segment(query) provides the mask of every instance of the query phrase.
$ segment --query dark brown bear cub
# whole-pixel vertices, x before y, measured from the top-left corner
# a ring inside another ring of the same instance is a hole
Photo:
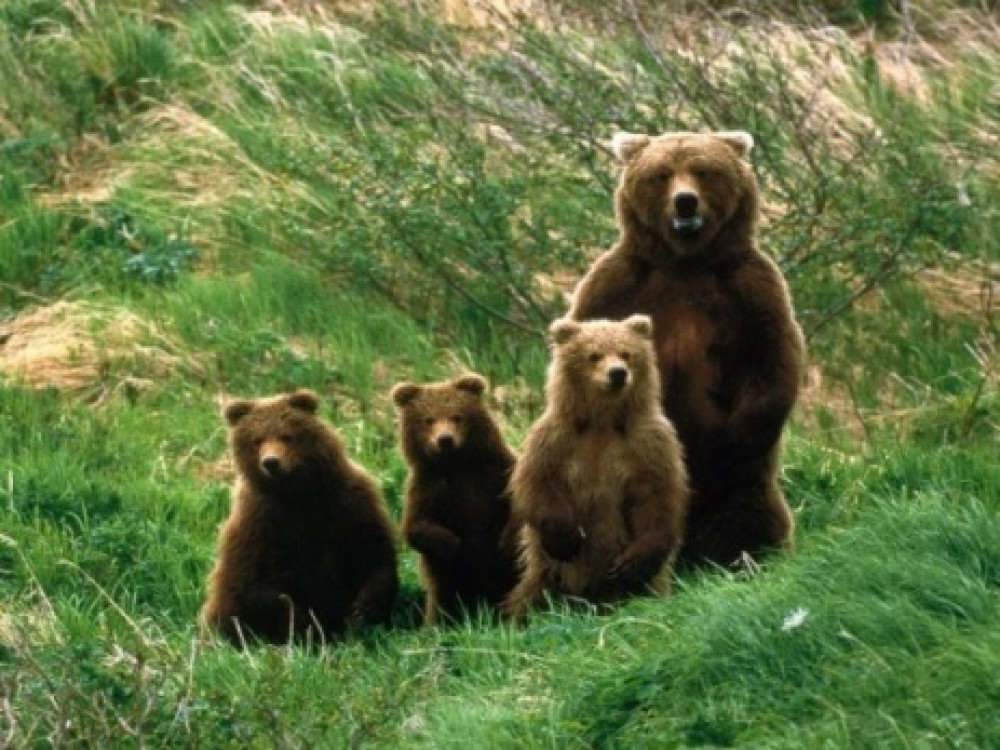
[[[420,573],[426,590],[425,623],[434,624],[441,614],[453,617],[476,605],[498,605],[516,581],[517,523],[512,518],[507,486],[516,457],[505,443],[496,422],[483,402],[485,379],[472,373],[447,382],[422,385],[402,383],[393,388],[392,397],[400,413],[400,432],[403,451],[409,467],[402,532],[408,544],[420,554]]]
[[[231,514],[220,531],[217,562],[208,579],[208,598],[201,614],[204,622],[237,645],[255,638],[282,644],[290,639],[320,641],[344,631],[348,624],[372,624],[387,621],[398,588],[396,543],[393,528],[375,481],[347,457],[339,434],[317,416],[318,398],[311,391],[303,390],[266,399],[230,401],[222,411],[229,428],[230,447],[237,473]]]
[[[569,316],[577,320],[620,319],[639,312],[653,317],[656,356],[663,383],[662,405],[683,444],[692,493],[681,563],[711,562],[727,566],[746,554],[756,556],[769,548],[791,546],[793,520],[778,484],[781,432],[797,396],[803,369],[804,345],[784,279],[776,265],[755,246],[759,191],[746,156],[754,143],[748,133],[736,131],[704,135],[680,133],[655,137],[621,133],[612,144],[623,167],[615,201],[620,233],[618,244],[599,258],[577,286]]]

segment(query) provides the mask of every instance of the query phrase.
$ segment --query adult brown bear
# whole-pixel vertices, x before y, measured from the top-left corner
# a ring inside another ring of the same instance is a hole
[[[804,363],[804,341],[794,315],[787,286],[777,266],[756,247],[759,193],[754,174],[746,159],[754,140],[744,131],[709,134],[673,133],[653,137],[620,132],[612,145],[623,168],[615,197],[620,236],[617,244],[598,259],[575,290],[569,314],[574,320],[621,319],[640,312],[653,318],[656,357],[663,382],[662,405],[683,443],[692,495],[680,562],[730,565],[746,553],[755,557],[769,548],[792,546],[793,517],[778,484],[781,433],[798,394]]]

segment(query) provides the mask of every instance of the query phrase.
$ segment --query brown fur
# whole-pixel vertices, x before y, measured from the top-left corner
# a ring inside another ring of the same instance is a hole
[[[687,500],[687,486],[681,451],[673,428],[659,407],[660,382],[653,358],[651,324],[647,316],[634,316],[623,322],[557,320],[550,329],[553,352],[546,385],[547,407],[530,431],[510,484],[515,510],[526,522],[522,535],[522,579],[504,604],[508,614],[522,616],[547,591],[605,603],[650,590],[665,593],[669,587],[670,566],[680,545]]]
[[[342,440],[330,426],[317,417],[318,399],[311,391],[302,390],[266,399],[230,401],[222,411],[229,428],[230,447],[237,473],[231,514],[220,531],[217,562],[208,579],[208,599],[202,610],[202,620],[237,645],[252,636],[277,644],[293,638],[320,640],[343,631],[350,624],[369,624],[387,621],[398,587],[394,530],[377,485],[365,471],[347,458]]]
[[[402,382],[393,389],[393,399],[399,410],[401,443],[409,468],[403,523],[404,538],[420,555],[420,574],[426,589],[425,622],[432,625],[441,614],[456,616],[462,608],[481,604],[498,605],[513,586],[517,576],[517,523],[512,517],[507,486],[516,457],[506,445],[496,423],[482,400],[486,383],[479,375],[467,374],[449,382],[420,385]]]
[[[574,319],[621,318],[640,312],[653,318],[657,361],[664,385],[663,409],[675,426],[684,448],[693,495],[681,560],[686,563],[709,561],[727,566],[746,553],[755,556],[768,548],[792,546],[793,518],[777,482],[781,431],[796,399],[803,370],[804,344],[784,279],[775,264],[755,247],[759,187],[745,158],[753,143],[749,135],[737,132],[710,135],[670,134],[657,137],[618,134],[613,145],[624,167],[616,194],[616,211],[622,235],[616,246],[599,258],[575,290],[570,316]],[[692,196],[697,206],[692,219]]]

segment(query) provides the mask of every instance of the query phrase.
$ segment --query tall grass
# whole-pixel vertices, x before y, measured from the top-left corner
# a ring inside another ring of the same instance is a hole
[[[970,5],[824,3],[821,16],[799,4],[692,4],[683,15],[654,4],[576,4],[526,19],[499,15],[472,29],[443,25],[435,5],[383,3],[369,12],[337,13],[322,6],[9,1],[0,11],[0,363],[19,313],[66,298],[129,311],[149,325],[99,367],[93,389],[31,388],[11,375],[0,380],[0,744],[16,746],[751,746],[988,747],[1000,743],[996,719],[1000,556],[995,239],[1000,227],[994,134],[998,127],[996,22]],[[397,519],[406,478],[388,392],[397,380],[436,379],[467,368],[489,375],[506,433],[515,447],[540,409],[546,353],[541,334],[590,260],[616,238],[611,198],[616,176],[606,141],[615,130],[703,129],[744,126],[758,138],[753,160],[767,203],[761,243],[783,264],[810,340],[812,380],[786,442],[783,483],[797,516],[797,551],[750,572],[714,571],[678,580],[670,600],[635,600],[610,613],[556,607],[515,628],[475,618],[451,629],[417,629],[420,595],[412,552],[402,555],[403,595],[392,626],[313,652],[282,647],[241,653],[199,637],[195,623],[232,479],[217,402],[226,394],[253,396],[306,385],[323,395],[322,413],[342,430],[351,454],[376,476]],[[150,364],[147,354],[163,349],[168,366]],[[88,331],[109,347],[116,331]]]

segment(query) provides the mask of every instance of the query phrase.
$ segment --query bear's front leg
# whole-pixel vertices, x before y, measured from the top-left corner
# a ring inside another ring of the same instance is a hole
[[[407,524],[404,533],[407,542],[415,551],[437,558],[447,560],[457,558],[462,546],[461,539],[454,533],[442,525],[433,521],[425,519],[414,519]]]
[[[602,318],[616,319],[627,315],[630,310],[630,302],[648,274],[650,267],[635,256],[611,249],[600,256],[574,290],[568,318],[580,321]]]
[[[528,518],[528,524],[535,528],[543,550],[554,560],[565,562],[573,559],[582,549],[585,539],[585,533],[579,525],[569,502],[554,492],[548,492],[543,496],[538,498]]]
[[[374,573],[359,593],[349,609],[348,619],[352,624],[371,625],[387,621],[391,613],[391,609],[398,589],[398,580],[395,569],[388,568]]]
[[[732,380],[723,387],[730,395],[720,452],[736,460],[753,460],[767,455],[776,445],[795,402],[800,388],[804,363],[804,344],[787,304],[766,303],[758,298],[753,307],[746,311],[745,317],[759,322],[744,335],[755,344],[753,356],[745,353],[735,361],[728,376]]]
[[[608,576],[611,582],[631,588],[650,582],[662,568],[665,563],[675,555],[680,545],[683,513],[687,500],[687,491],[683,479],[678,476],[661,475],[635,480],[630,483],[623,506],[623,513],[631,541],[610,566]]]
[[[398,592],[399,580],[396,565],[395,549],[391,540],[387,538],[383,539],[374,535],[364,550],[355,551],[356,561],[360,569],[361,587],[348,608],[348,621],[352,624],[372,625],[387,621]]]

